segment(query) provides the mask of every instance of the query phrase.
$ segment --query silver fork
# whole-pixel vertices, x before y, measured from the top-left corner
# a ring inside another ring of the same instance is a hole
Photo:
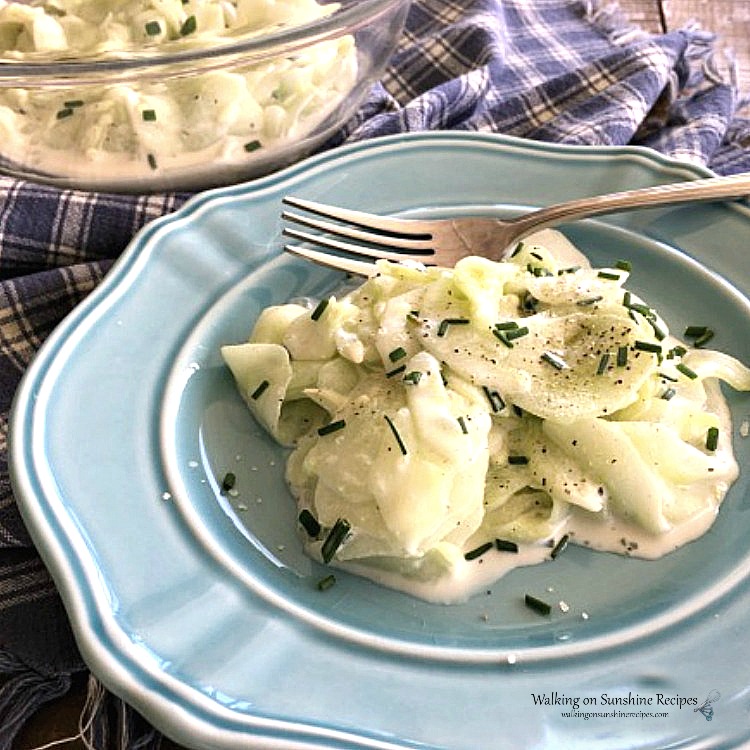
[[[725,177],[717,177],[657,186],[573,200],[536,210],[508,221],[482,216],[439,219],[407,219],[376,215],[288,196],[282,202],[307,213],[302,214],[285,210],[281,214],[284,220],[314,229],[316,234],[285,226],[284,234],[297,240],[327,248],[324,252],[297,245],[286,245],[285,250],[326,266],[365,276],[374,274],[374,264],[335,254],[342,253],[360,258],[416,261],[450,267],[467,255],[480,255],[500,261],[522,239],[535,231],[585,217],[634,209],[697,201],[710,201],[746,197],[750,194],[750,173]]]

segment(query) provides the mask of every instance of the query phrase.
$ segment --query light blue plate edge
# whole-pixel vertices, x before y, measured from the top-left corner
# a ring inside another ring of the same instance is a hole
[[[101,306],[105,307],[123,283],[144,264],[160,233],[174,222],[187,220],[210,202],[274,192],[302,177],[374,148],[418,146],[429,143],[446,146],[487,145],[536,153],[568,154],[577,159],[600,159],[606,156],[633,158],[679,178],[711,176],[710,170],[668,158],[650,149],[637,147],[591,147],[548,144],[492,134],[464,133],[427,133],[392,136],[348,146],[314,157],[276,174],[257,181],[209,191],[195,196],[177,211],[153,221],[136,235],[99,287],[58,326],[42,347],[27,371],[15,397],[10,420],[9,463],[14,490],[20,498],[34,491],[33,470],[23,449],[36,389],[47,375],[58,351],[77,326]],[[194,742],[210,737],[214,747],[238,747],[238,742],[247,742],[247,730],[259,732],[264,748],[303,747],[297,742],[304,736],[305,747],[338,746],[345,747],[406,747],[403,742],[392,744],[378,739],[332,731],[323,736],[293,722],[283,727],[273,722],[247,722],[240,729],[230,726],[237,717],[229,711],[223,718],[220,710],[205,711],[177,688],[171,697],[138,683],[138,665],[124,653],[115,654],[97,638],[96,632],[112,634],[112,644],[117,642],[116,627],[107,621],[109,613],[77,586],[79,567],[74,554],[58,536],[53,543],[42,536],[41,525],[47,521],[39,509],[20,502],[22,514],[59,588],[83,654],[94,671],[105,677],[105,682],[137,705],[149,705],[149,715],[160,717],[162,725],[168,725],[175,698],[185,711],[177,724],[172,724],[173,734]],[[224,724],[217,736],[217,722]]]

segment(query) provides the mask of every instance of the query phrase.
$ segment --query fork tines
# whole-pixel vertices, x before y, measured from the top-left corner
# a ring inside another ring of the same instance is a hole
[[[319,233],[311,233],[287,227],[282,232],[288,236],[303,242],[321,246],[329,250],[371,258],[398,261],[408,260],[422,262],[434,254],[432,235],[421,227],[422,222],[381,216],[292,197],[284,197],[283,203],[306,212],[305,214],[283,210],[282,219],[315,230]],[[303,248],[291,248],[298,252]]]

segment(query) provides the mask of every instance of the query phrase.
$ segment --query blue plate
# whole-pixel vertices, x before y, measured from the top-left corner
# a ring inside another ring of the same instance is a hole
[[[206,193],[141,232],[104,282],[50,337],[30,369],[17,395],[11,429],[13,481],[26,522],[62,593],[83,654],[95,674],[166,733],[187,746],[221,748],[591,748],[738,747],[750,739],[750,639],[747,635],[750,567],[750,442],[739,435],[750,410],[748,395],[729,393],[738,459],[746,470],[732,488],[709,534],[653,563],[571,547],[553,562],[514,572],[461,606],[429,605],[345,573],[324,593],[315,584],[327,572],[302,554],[294,529],[294,504],[283,482],[285,454],[254,425],[219,357],[219,346],[245,339],[261,307],[302,295],[317,296],[341,284],[342,276],[281,254],[280,207],[285,193],[382,213],[496,213],[592,194],[704,176],[707,172],[640,149],[554,146],[489,135],[440,133],[386,138],[326,154],[256,182]],[[565,231],[598,265],[624,258],[635,264],[630,286],[659,307],[675,332],[694,322],[717,327],[716,347],[750,362],[750,273],[747,260],[750,213],[743,204],[723,204],[647,210],[573,224]],[[551,616],[541,617],[522,604],[527,591],[553,604]],[[221,493],[221,479],[230,471],[237,476],[236,493]]]

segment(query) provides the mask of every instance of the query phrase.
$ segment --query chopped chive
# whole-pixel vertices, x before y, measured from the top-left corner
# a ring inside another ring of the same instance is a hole
[[[615,264],[615,268],[628,272],[632,272],[632,265],[629,261],[625,260],[618,260]]]
[[[486,542],[471,550],[464,554],[464,559],[468,561],[474,560],[482,556],[493,547],[493,542]]]
[[[407,356],[406,350],[402,347],[398,347],[389,353],[388,357],[391,362],[395,362]]]
[[[350,523],[345,518],[338,518],[334,525],[329,532],[321,547],[321,551],[322,559],[326,564],[330,562],[347,537],[351,529]]]
[[[569,535],[567,533],[562,536],[554,546],[551,551],[550,555],[552,559],[555,559],[558,555],[564,551],[568,544],[569,539]]]
[[[299,513],[298,520],[299,522],[309,536],[316,539],[322,530],[320,523],[318,521],[309,509],[304,509]]]
[[[610,356],[610,352],[606,352],[601,356],[596,373],[598,375],[602,375],[606,372],[609,362]]]
[[[510,256],[511,258],[514,257],[519,254],[522,250],[524,246],[523,242],[519,241],[512,252]]]
[[[565,268],[558,270],[558,275],[568,274],[575,273],[580,270],[582,266],[576,265]]]
[[[705,326],[690,325],[685,330],[683,335],[687,338],[697,338],[704,335],[709,329]]]
[[[329,589],[336,584],[336,579],[333,574],[329,574],[323,578],[318,581],[317,586],[318,590],[325,591]]]
[[[329,299],[322,299],[317,305],[311,314],[311,320],[318,321],[321,317],[329,304]]]
[[[517,543],[513,541],[500,539],[495,539],[494,545],[497,550],[506,552],[517,553],[519,549]]]
[[[507,347],[509,348],[513,348],[513,343],[508,339],[506,331],[502,330],[493,329],[492,331],[493,335]]]
[[[576,302],[577,306],[582,306],[582,307],[594,305],[598,302],[603,301],[604,297],[600,295],[596,295],[585,299],[579,300]]]
[[[72,116],[74,112],[73,108],[66,107],[56,112],[56,119],[60,120]]]
[[[678,378],[674,377],[671,376],[660,372],[661,373],[657,373],[660,378],[667,381],[672,382],[678,382]]]
[[[321,427],[317,431],[319,436],[325,436],[343,429],[346,425],[345,419],[341,419],[327,424]]]
[[[73,110],[77,107],[82,107],[84,102],[83,103],[83,99],[68,99],[68,102],[63,102],[63,106]]]
[[[530,255],[538,260],[543,260],[543,256],[539,253],[535,251],[530,251]]]
[[[396,368],[385,373],[387,378],[390,378],[402,373],[407,369],[405,364]]]
[[[142,117],[143,121],[152,122],[156,122],[157,118],[155,110],[151,109],[142,110]]]
[[[236,475],[231,472],[227,472],[224,477],[221,484],[221,492],[224,493],[228,492],[233,489],[236,483]]]
[[[631,304],[631,292],[629,291],[625,291],[623,297],[623,301],[622,303],[624,306],[629,308]]]
[[[155,36],[161,33],[162,29],[160,23],[157,21],[150,21],[145,24],[144,29],[148,36]]]
[[[152,152],[147,155],[147,161],[151,169],[156,169],[157,167],[157,161],[155,156]]]
[[[180,29],[180,36],[186,36],[195,32],[197,28],[197,21],[195,15],[191,15],[184,21]]]
[[[495,390],[491,391],[485,386],[483,386],[483,390],[486,397],[489,402],[493,412],[497,413],[505,407],[505,403],[499,393]]]
[[[445,336],[447,332],[449,327],[453,325],[468,325],[470,321],[464,318],[450,318],[442,320],[439,326],[437,335],[441,337]]]
[[[676,356],[680,357],[685,355],[687,353],[687,349],[684,347],[679,345],[672,348],[668,353],[668,358],[672,358]]]
[[[261,142],[256,139],[245,143],[243,148],[246,152],[251,153],[261,148]]]
[[[564,360],[558,355],[552,352],[547,351],[541,355],[541,359],[549,364],[558,370],[562,370],[567,368],[568,366]]]
[[[714,331],[708,328],[705,333],[695,339],[693,343],[696,348],[698,348],[704,345],[714,337]]]
[[[604,271],[600,271],[597,275],[598,277],[603,279],[610,280],[619,281],[621,277],[620,274]]]
[[[540,614],[546,616],[551,613],[551,606],[547,603],[529,594],[526,594],[524,599],[526,606]]]
[[[466,424],[465,419],[463,416],[459,416],[457,419],[458,422],[460,427],[463,434],[468,434],[468,429]]]
[[[508,341],[511,341],[529,334],[529,327],[520,327],[509,330],[505,332],[505,336]]]
[[[617,358],[616,362],[618,367],[623,367],[627,364],[628,358],[628,347],[623,345],[618,347]]]
[[[667,335],[667,330],[657,318],[653,316],[653,319],[649,319],[649,322],[653,330],[655,336],[657,340],[661,341],[665,339]]]
[[[714,451],[718,448],[719,429],[716,427],[710,427],[707,432],[705,446],[708,451]]]
[[[494,329],[501,331],[505,331],[519,328],[517,321],[508,321],[494,324]]]
[[[646,305],[639,303],[630,303],[625,306],[629,308],[628,309],[639,313],[648,319],[654,316],[654,312]]]
[[[634,349],[638,350],[652,353],[661,354],[662,350],[661,345],[656,343],[645,341],[640,340],[636,340],[634,344]]]
[[[266,390],[269,387],[270,383],[268,380],[263,380],[251,394],[251,400],[258,400],[260,397]]]
[[[676,391],[674,388],[670,387],[671,388],[668,388],[662,393],[661,398],[664,400],[670,400],[676,395]]]
[[[395,425],[391,419],[387,415],[383,415],[396,441],[401,452],[404,457],[408,453],[405,445]]]
[[[529,458],[524,455],[514,455],[508,455],[508,464],[513,465],[527,465],[529,462]]]
[[[417,385],[421,379],[423,373],[420,371],[411,371],[405,375],[403,379],[403,382],[413,385]]]
[[[690,379],[694,379],[698,378],[698,374],[686,365],[681,362],[675,366],[677,370]]]

